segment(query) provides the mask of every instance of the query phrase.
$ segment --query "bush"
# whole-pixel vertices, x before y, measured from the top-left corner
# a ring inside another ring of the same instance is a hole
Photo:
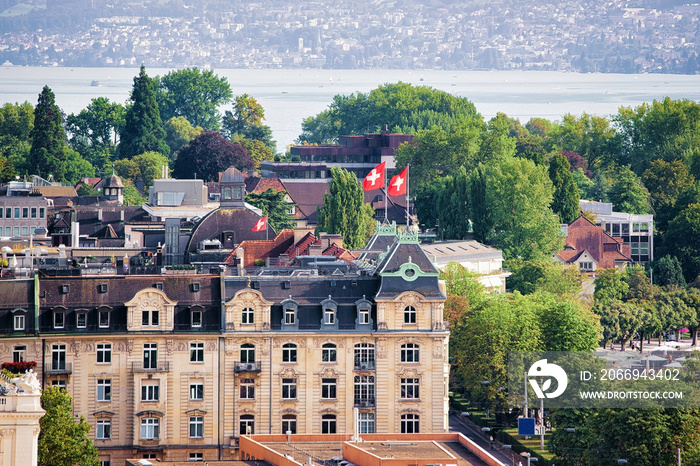
[[[262,267],[266,266],[266,262],[265,259],[255,259],[254,264],[257,267]]]
[[[6,362],[2,364],[1,368],[9,371],[15,374],[24,374],[27,370],[32,369],[37,365],[37,361],[20,361],[18,362]]]

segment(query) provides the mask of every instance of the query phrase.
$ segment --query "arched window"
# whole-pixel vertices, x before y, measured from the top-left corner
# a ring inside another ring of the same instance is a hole
[[[255,432],[255,424],[254,415],[246,414],[240,416],[239,433],[241,435],[253,435]]]
[[[337,354],[337,348],[335,344],[331,343],[324,343],[322,346],[322,362],[336,362]]]
[[[254,324],[254,311],[251,307],[247,307],[242,310],[242,318],[241,323],[244,324]]]
[[[374,370],[375,366],[375,349],[373,344],[367,343],[360,343],[355,345],[354,352],[354,364],[355,370]]]
[[[249,343],[245,343],[241,345],[240,353],[241,363],[250,363],[255,362],[255,346]]]
[[[282,416],[282,434],[296,434],[297,429],[296,428],[296,415],[291,414],[287,414]]]
[[[417,322],[417,318],[416,309],[412,306],[406,306],[404,309],[404,324],[416,324]]]
[[[292,343],[285,343],[282,348],[282,362],[297,362],[297,345]]]
[[[322,434],[336,434],[336,416],[331,414],[322,415]]]

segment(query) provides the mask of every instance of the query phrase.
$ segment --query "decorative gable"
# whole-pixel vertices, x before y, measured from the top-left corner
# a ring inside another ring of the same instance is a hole
[[[174,308],[178,303],[169,299],[164,291],[153,288],[146,288],[136,293],[134,297],[129,301],[125,303],[127,310],[127,329],[130,331],[170,331],[174,329]]]

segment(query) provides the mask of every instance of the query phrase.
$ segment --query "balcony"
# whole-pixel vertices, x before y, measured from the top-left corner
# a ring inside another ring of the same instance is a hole
[[[152,364],[147,367],[141,362],[132,362],[132,373],[137,373],[160,372],[169,372],[169,361],[161,361],[156,364],[155,367]]]
[[[361,408],[374,408],[375,406],[375,399],[373,398],[365,398],[363,399],[355,399],[354,402],[354,407]]]
[[[251,372],[261,372],[261,361],[255,362],[234,362],[234,373]]]
[[[375,369],[375,361],[355,361],[354,366],[354,370],[357,371],[374,371]]]
[[[68,374],[72,374],[72,363],[61,362],[55,363],[47,367],[44,374],[51,375]]]

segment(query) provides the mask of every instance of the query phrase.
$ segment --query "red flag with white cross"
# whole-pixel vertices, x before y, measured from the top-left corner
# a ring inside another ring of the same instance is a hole
[[[258,232],[266,230],[267,224],[267,216],[266,216],[262,218],[261,218],[252,229],[251,231],[254,232]]]
[[[397,175],[391,178],[388,188],[388,196],[394,196],[405,195],[407,191],[406,184],[408,166]]]
[[[383,188],[385,184],[385,162],[382,162],[371,170],[363,180],[363,189],[366,191],[370,191],[378,189]]]

